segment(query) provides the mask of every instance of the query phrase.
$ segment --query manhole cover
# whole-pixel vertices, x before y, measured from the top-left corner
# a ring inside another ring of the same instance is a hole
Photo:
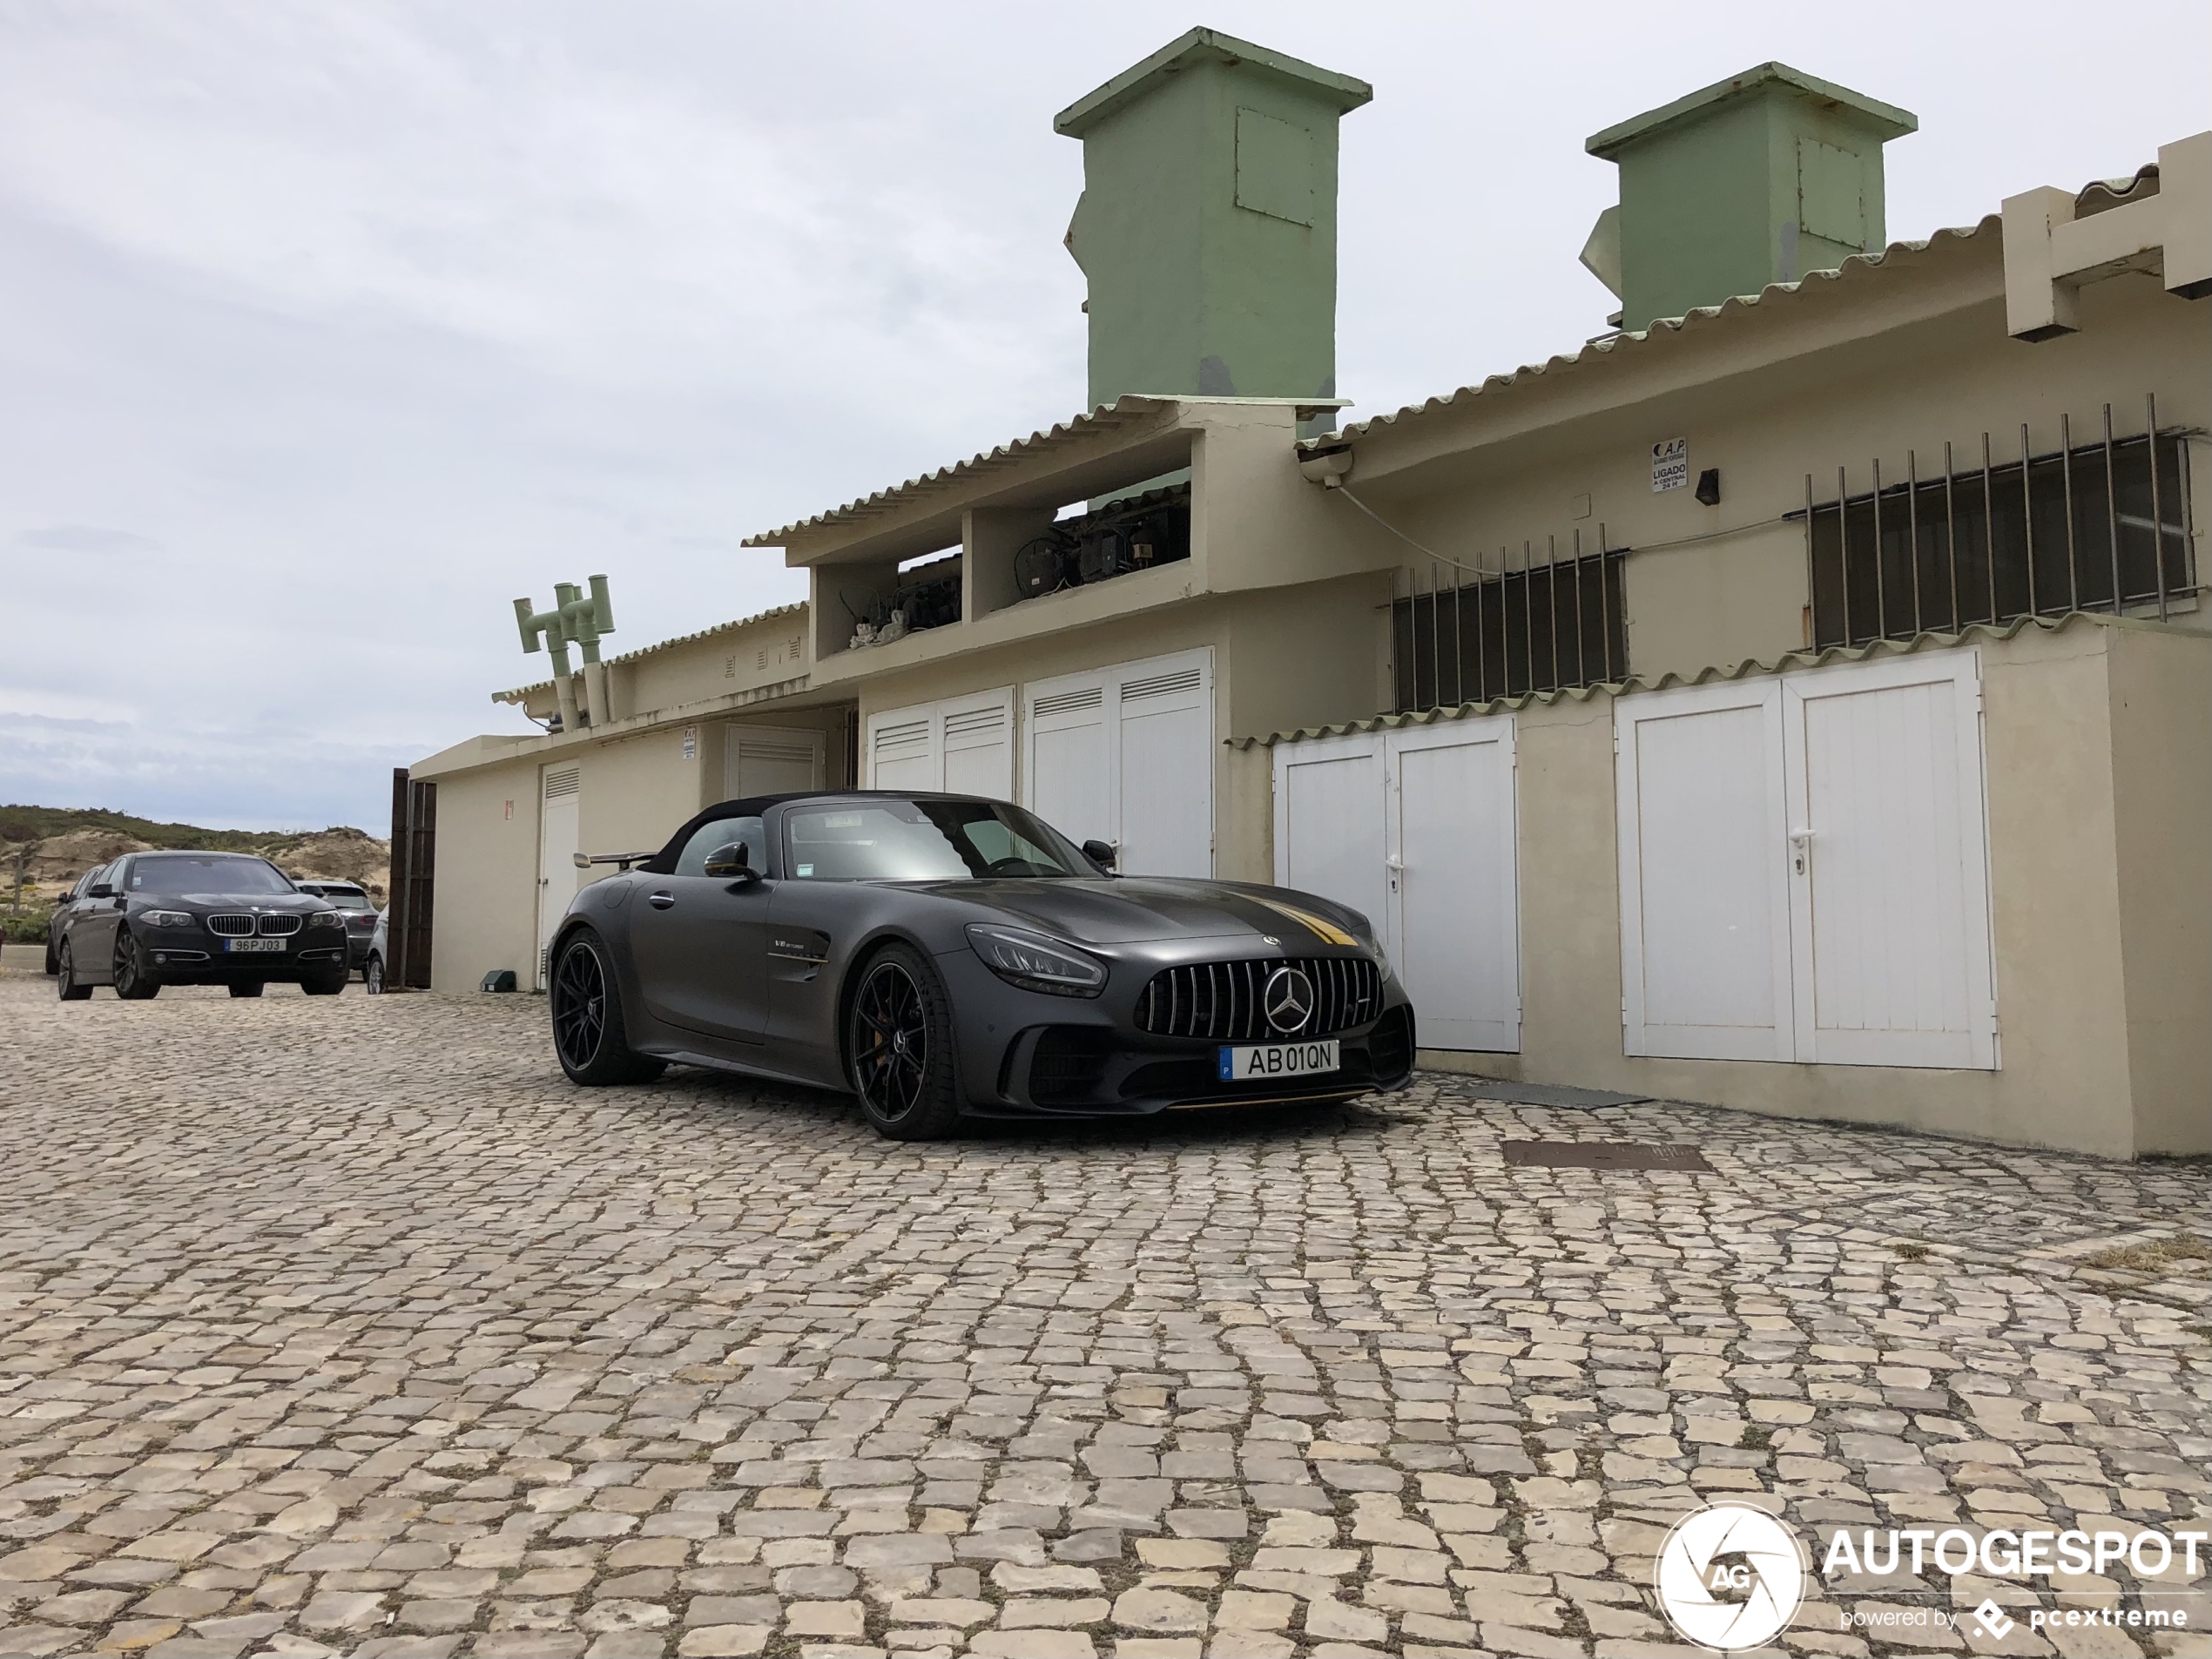
[[[1501,1143],[1505,1162],[1514,1166],[1564,1169],[1713,1171],[1701,1153],[1695,1146],[1617,1142],[1511,1141]]]

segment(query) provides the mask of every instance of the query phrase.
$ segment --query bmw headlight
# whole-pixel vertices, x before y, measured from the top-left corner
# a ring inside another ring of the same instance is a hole
[[[311,927],[343,927],[345,924],[344,913],[333,909],[311,914],[307,918],[307,925]]]
[[[191,914],[179,911],[157,909],[142,912],[139,920],[146,926],[158,927],[185,927],[194,925],[195,919]]]
[[[965,931],[978,956],[1001,978],[1021,988],[1059,995],[1094,997],[1101,994],[1108,978],[1105,965],[1081,951],[1042,934],[1007,927],[972,924]]]

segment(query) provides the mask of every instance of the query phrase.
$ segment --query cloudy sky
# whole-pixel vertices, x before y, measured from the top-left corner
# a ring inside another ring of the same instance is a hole
[[[478,0],[431,3],[0,0],[0,800],[101,806],[219,826],[382,827],[391,766],[521,718],[486,697],[543,673],[518,651],[509,601],[599,570],[611,576],[624,650],[804,595],[799,577],[738,539],[1067,417],[1082,402],[1082,283],[1059,242],[1080,185],[1080,146],[1050,132],[1055,111],[1199,21],[1370,80],[1377,100],[1344,122],[1339,386],[1367,415],[1576,346],[1613,306],[1574,257],[1615,181],[1581,145],[1590,132],[1770,57],[1915,110],[1923,130],[1887,152],[1891,236],[1975,220],[2014,190],[2131,172],[2166,141],[2211,123],[2212,10],[2197,3],[1864,3],[1848,11],[1757,3],[1629,7],[1294,3],[1075,7]]]

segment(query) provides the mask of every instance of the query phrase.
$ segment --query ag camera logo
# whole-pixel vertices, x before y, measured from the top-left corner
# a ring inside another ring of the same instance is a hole
[[[1672,1527],[1658,1551],[1654,1581],[1659,1602],[1669,1621],[1684,1639],[1708,1650],[1726,1653],[1764,1646],[1791,1622],[1803,1600],[1807,1571],[1805,1557],[1791,1528],[1771,1514],[1744,1503],[1722,1501],[1696,1510]]]

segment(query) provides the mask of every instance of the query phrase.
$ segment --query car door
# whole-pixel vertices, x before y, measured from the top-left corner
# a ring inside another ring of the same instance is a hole
[[[698,829],[682,850],[672,874],[644,876],[631,909],[631,940],[633,962],[649,1013],[669,1024],[722,1039],[759,1042],[769,1014],[766,950],[774,883],[767,879],[746,880],[704,873],[708,853],[732,844],[744,843],[754,870],[767,863],[764,824],[759,817],[714,820]]]
[[[115,862],[85,886],[86,895],[77,903],[67,934],[78,978],[104,981],[111,968],[116,932],[125,902],[124,896],[131,861],[127,859]],[[93,887],[102,883],[113,884],[113,896],[107,898],[90,897]]]

